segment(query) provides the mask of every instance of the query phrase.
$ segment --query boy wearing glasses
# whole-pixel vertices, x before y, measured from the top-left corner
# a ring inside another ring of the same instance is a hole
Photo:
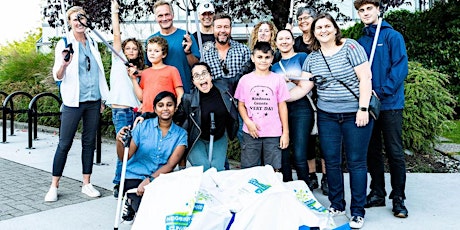
[[[271,72],[269,68],[273,59],[273,50],[268,42],[257,42],[254,47],[253,53],[250,58],[254,63],[256,68],[255,71],[243,76],[240,80],[236,89],[235,98],[239,100],[238,105],[238,109],[244,123],[243,128],[243,138],[241,158],[241,168],[247,168],[260,165],[262,154],[264,158],[263,162],[272,166],[277,172],[281,167],[281,149],[287,148],[289,143],[289,137],[288,118],[286,101],[290,98],[289,92],[283,76]]]

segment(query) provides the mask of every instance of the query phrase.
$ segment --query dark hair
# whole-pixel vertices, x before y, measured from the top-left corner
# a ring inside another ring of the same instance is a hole
[[[379,7],[380,5],[380,0],[355,0],[354,2],[354,6],[357,11],[362,5],[368,4],[371,4],[375,6],[375,7]]]
[[[293,40],[294,40],[294,36],[291,30],[287,29],[282,29],[278,31],[275,37],[275,41],[276,40],[279,33],[283,31],[285,31],[289,32]]]
[[[262,51],[264,53],[272,52],[271,53],[273,56],[274,52],[271,47],[269,42],[256,42],[255,46],[254,44],[253,55],[255,52],[256,51]]]
[[[161,48],[163,55],[167,56],[168,54],[168,43],[166,39],[160,36],[154,36],[148,40],[148,44],[154,44],[154,43],[158,44]]]
[[[230,15],[226,13],[222,12],[220,13],[218,13],[214,15],[213,19],[213,23],[214,25],[214,21],[220,19],[228,19],[230,22],[230,27],[232,24],[232,19]]]
[[[175,95],[171,92],[167,91],[163,91],[159,93],[158,93],[153,102],[154,109],[157,103],[158,105],[158,102],[167,97],[171,97],[172,101],[173,100],[175,108],[177,105],[177,99]]]
[[[123,53],[127,44],[127,43],[132,42],[137,46],[138,50],[138,56],[136,59],[132,60],[127,60],[129,61],[136,65],[137,68],[141,70],[143,70],[145,66],[144,61],[144,53],[142,45],[140,41],[135,38],[128,38],[122,42],[122,47]]]
[[[332,22],[333,25],[336,30],[335,40],[335,44],[339,46],[339,45],[343,44],[342,43],[341,39],[343,38],[342,35],[341,31],[338,25],[332,16],[328,13],[321,13],[316,17],[312,23],[310,33],[310,42],[309,49],[313,51],[318,51],[321,47],[321,46],[319,42],[316,38],[315,36],[316,24],[318,20],[322,19],[326,19]]]
[[[198,63],[194,63],[191,68],[191,71],[193,71],[194,67],[199,66],[205,66],[207,71],[211,74],[211,69],[209,65],[207,63],[203,62],[196,62]],[[192,78],[193,80],[193,77]]]

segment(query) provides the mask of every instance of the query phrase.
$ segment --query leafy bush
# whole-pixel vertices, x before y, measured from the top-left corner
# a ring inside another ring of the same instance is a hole
[[[438,142],[437,137],[447,130],[451,124],[450,120],[454,113],[453,107],[455,102],[452,96],[445,87],[449,83],[448,76],[425,68],[419,63],[413,62],[409,62],[409,73],[405,83],[405,108],[403,112],[403,143],[405,148],[417,153],[428,153],[432,152],[434,144]]]

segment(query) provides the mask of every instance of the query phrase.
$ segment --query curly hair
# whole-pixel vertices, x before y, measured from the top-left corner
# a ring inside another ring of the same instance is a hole
[[[270,41],[269,43],[273,51],[277,49],[276,44],[276,35],[278,31],[274,23],[270,21],[261,21],[255,25],[253,30],[251,34],[248,42],[250,50],[253,51],[254,47],[258,40],[258,32],[261,25],[266,24],[269,26],[271,34]]]
[[[164,55],[167,56],[168,52],[168,43],[166,39],[162,37],[158,36],[154,36],[148,40],[148,44],[154,44],[154,43],[158,44],[161,48]]]
[[[145,66],[144,61],[144,53],[142,45],[140,41],[135,38],[128,38],[122,42],[122,49],[124,52],[126,45],[130,42],[131,42],[135,44],[138,50],[138,55],[136,59],[134,60],[128,60],[130,61],[134,61],[135,64],[138,69],[143,70]]]

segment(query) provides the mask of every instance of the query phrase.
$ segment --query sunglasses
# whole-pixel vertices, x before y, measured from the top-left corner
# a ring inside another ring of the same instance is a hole
[[[91,69],[90,58],[89,57],[85,55],[86,61],[87,62],[87,66],[86,70],[89,72]]]
[[[228,75],[229,73],[229,71],[226,65],[225,60],[221,60],[220,63],[222,67],[222,69],[225,75]]]

